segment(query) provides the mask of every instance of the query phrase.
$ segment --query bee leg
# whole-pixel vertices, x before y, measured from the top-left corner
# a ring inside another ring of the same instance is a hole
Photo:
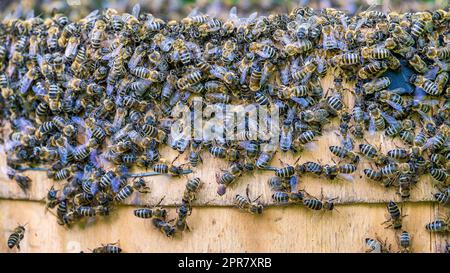
[[[191,230],[188,224],[187,223],[186,221],[185,224],[185,230],[188,230],[186,231],[191,232]]]
[[[171,163],[172,165],[180,156],[180,154],[178,154],[173,160]]]
[[[143,194],[150,193],[151,192],[149,187],[145,187],[142,189],[138,190],[138,192]]]

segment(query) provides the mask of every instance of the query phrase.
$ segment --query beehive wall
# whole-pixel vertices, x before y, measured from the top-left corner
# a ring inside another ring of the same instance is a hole
[[[266,181],[274,172],[260,171],[240,177],[222,198],[216,194],[215,174],[222,168],[227,168],[226,162],[213,158],[205,151],[202,155],[204,161],[190,176],[173,179],[165,175],[146,179],[152,192],[145,195],[135,193],[124,206],[107,218],[99,218],[95,222],[79,224],[70,230],[58,225],[53,214],[45,211],[44,197],[51,186],[59,187],[58,182],[47,179],[45,172],[27,172],[33,181],[29,193],[23,193],[13,181],[8,180],[4,172],[0,172],[0,252],[12,252],[6,246],[7,235],[19,223],[28,223],[28,231],[22,244],[22,252],[65,252],[86,250],[101,244],[120,240],[121,247],[128,252],[222,252],[230,251],[249,252],[364,252],[364,238],[377,235],[392,245],[392,251],[398,251],[396,233],[391,229],[385,229],[382,224],[386,216],[385,204],[390,200],[398,202],[408,216],[404,218],[404,227],[413,237],[413,252],[442,252],[447,235],[431,234],[425,230],[425,224],[436,218],[443,209],[431,201],[434,190],[429,176],[423,176],[412,192],[409,202],[403,202],[393,188],[387,189],[362,177],[362,170],[371,165],[363,158],[352,181],[329,181],[309,176],[301,177],[299,187],[318,197],[322,189],[326,197],[338,197],[337,211],[324,213],[309,211],[304,206],[281,207],[271,203],[271,191]],[[204,183],[194,204],[194,209],[189,221],[192,232],[183,232],[183,238],[167,239],[149,223],[133,216],[133,209],[139,205],[151,205],[157,203],[162,196],[166,196],[162,204],[171,207],[171,216],[175,217],[175,206],[180,203],[186,179],[195,176],[201,178]],[[327,148],[331,145],[339,145],[341,138],[335,134],[338,126],[335,122],[325,127],[323,136],[301,154],[300,163],[320,160],[323,164],[332,162],[333,157]],[[262,216],[255,216],[243,213],[232,207],[232,199],[236,193],[244,194],[248,184],[251,194],[257,196],[262,194],[261,201],[268,207]],[[383,152],[395,147],[391,140],[380,134],[365,137],[371,144],[380,145]],[[272,163],[281,167],[280,159],[287,163],[292,163],[298,158],[293,155],[278,152]],[[164,157],[172,159],[178,154],[166,147],[162,152]],[[4,153],[0,157],[0,165],[4,171],[6,166]],[[323,82],[323,88],[327,89],[331,81],[328,76]],[[349,107],[353,106],[352,96],[348,96],[345,101]],[[182,154],[180,161],[185,160]]]

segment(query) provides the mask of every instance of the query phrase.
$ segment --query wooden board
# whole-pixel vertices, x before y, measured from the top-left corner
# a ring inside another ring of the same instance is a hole
[[[1,209],[0,220],[2,227],[0,235],[0,252],[18,252],[6,248],[7,236],[17,223],[27,223],[27,232],[22,243],[22,252],[72,252],[87,251],[103,243],[109,243],[119,241],[125,252],[331,252],[364,252],[364,238],[377,236],[391,244],[391,251],[398,251],[396,236],[400,233],[390,229],[384,229],[381,224],[385,218],[385,208],[383,204],[351,205],[343,205],[338,207],[339,212],[318,214],[300,207],[268,208],[262,217],[250,215],[234,209],[202,207],[195,208],[189,220],[193,232],[185,232],[182,238],[169,239],[153,228],[150,222],[133,216],[133,207],[122,207],[110,217],[89,224],[74,226],[70,231],[58,225],[51,213],[45,213],[42,204],[37,202],[0,200]],[[403,210],[408,216],[404,218],[404,227],[413,237],[412,252],[442,252],[447,237],[430,233],[425,230],[424,225],[436,216],[435,206],[430,203],[420,203],[418,204],[405,204]],[[175,211],[171,209],[170,216],[174,215]]]
[[[236,193],[245,193],[245,188],[249,183],[252,195],[262,195],[261,201],[265,204],[272,204],[271,191],[267,183],[268,179],[275,174],[271,171],[257,171],[242,176],[230,188],[224,196],[217,196],[216,173],[227,167],[227,162],[212,157],[208,152],[204,151],[202,155],[204,163],[198,166],[193,173],[179,178],[173,178],[167,175],[161,175],[145,179],[151,189],[151,193],[144,195],[136,193],[125,203],[132,204],[155,204],[165,195],[164,205],[174,205],[179,203],[187,180],[193,177],[200,177],[204,184],[198,195],[198,199],[195,204],[207,204],[211,206],[232,206],[232,199]],[[401,201],[395,188],[385,188],[375,182],[365,179],[362,172],[364,168],[372,167],[366,159],[362,159],[355,174],[353,182],[343,180],[331,181],[308,175],[300,177],[299,188],[305,189],[313,195],[319,196],[322,188],[326,197],[339,197],[338,203],[371,203],[386,202],[390,200]],[[62,183],[49,180],[45,172],[34,171],[23,172],[33,179],[30,191],[25,193],[12,181],[7,178],[6,174],[3,170],[0,174],[0,198],[30,200],[41,200],[45,197],[48,190],[53,185],[57,188],[61,188]],[[339,145],[341,140],[335,133],[336,129],[332,125],[326,128],[324,135],[311,145],[309,150],[302,151],[299,163],[310,161],[318,161],[332,164],[332,158],[336,159],[327,148],[332,145]],[[429,201],[434,200],[431,193],[435,191],[431,183],[430,175],[424,175],[416,186],[412,189],[410,201]],[[381,148],[384,153],[393,147],[390,140],[379,134],[367,139],[370,143],[386,143]],[[293,164],[297,157],[291,153],[283,154],[279,151],[271,163],[275,166],[282,166],[278,159],[282,158],[284,162]],[[177,153],[166,146],[162,151],[163,156],[169,159],[173,159]],[[0,155],[0,166],[6,166],[5,157],[3,151]],[[180,160],[184,159],[184,154]],[[138,172],[144,170],[134,170]]]
[[[326,197],[338,197],[338,213],[326,214],[312,212],[303,207],[272,207],[271,193],[266,181],[275,174],[269,171],[258,171],[240,177],[224,196],[217,196],[216,172],[227,167],[227,162],[214,159],[206,152],[202,153],[203,163],[191,175],[175,179],[164,175],[145,179],[153,192],[145,195],[135,193],[126,203],[134,206],[121,206],[111,217],[99,219],[82,227],[78,226],[68,230],[58,225],[53,215],[45,212],[43,199],[51,185],[61,188],[61,183],[48,180],[45,172],[26,172],[33,180],[30,191],[26,194],[19,189],[15,182],[8,179],[5,173],[5,157],[3,149],[0,153],[0,228],[2,232],[0,239],[0,252],[12,252],[6,248],[6,240],[10,230],[20,223],[28,223],[28,232],[22,244],[24,252],[67,252],[85,250],[98,246],[102,243],[114,242],[120,239],[123,250],[130,252],[224,252],[229,251],[248,252],[360,252],[364,250],[364,237],[377,235],[382,238],[387,238],[396,251],[395,231],[383,229],[380,223],[384,221],[386,211],[385,204],[390,200],[401,201],[393,188],[387,189],[362,177],[362,170],[370,165],[367,160],[362,160],[352,182],[346,181],[329,181],[310,176],[301,177],[299,187],[318,197],[322,188]],[[194,205],[195,209],[189,220],[193,229],[192,233],[183,233],[183,239],[167,239],[152,227],[149,221],[143,221],[133,216],[132,211],[135,205],[154,204],[166,195],[163,205],[173,207],[180,203],[186,180],[195,176],[201,178],[204,184]],[[438,214],[438,206],[430,202],[434,190],[429,175],[423,176],[412,191],[410,200],[404,204],[406,214],[405,227],[414,237],[413,252],[441,252],[446,237],[428,233],[423,226]],[[340,145],[341,138],[335,134],[338,125],[334,122],[325,127],[323,135],[301,155],[300,163],[320,160],[323,164],[332,162],[332,158],[336,159],[328,150],[329,145]],[[230,207],[236,193],[244,194],[248,183],[253,197],[262,194],[261,201],[268,207],[262,218],[248,215]],[[395,147],[391,140],[380,134],[365,137],[372,144],[384,143],[380,149],[384,152]],[[298,157],[278,152],[271,165],[280,166],[279,158],[291,165]],[[172,159],[178,154],[169,148],[163,148],[162,153],[166,159]],[[346,97],[347,106],[351,108],[353,104],[351,97]],[[324,91],[329,87],[330,78],[323,82]],[[185,155],[181,155],[179,163],[185,162]]]

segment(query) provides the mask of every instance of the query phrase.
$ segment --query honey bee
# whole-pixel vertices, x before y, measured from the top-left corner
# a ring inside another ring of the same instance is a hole
[[[12,247],[17,247],[18,250],[20,250],[20,243],[23,239],[25,234],[25,226],[27,225],[20,225],[14,229],[14,231],[8,238],[7,244],[10,249],[14,248]]]
[[[172,176],[178,176],[191,173],[193,171],[189,169],[183,169],[184,164],[177,166],[173,164],[177,159],[178,155],[169,165],[165,159],[161,159],[160,162],[157,163],[152,166],[153,170],[158,173],[163,174],[169,174]]]
[[[421,88],[428,94],[433,96],[437,96],[440,95],[441,92],[437,85],[432,81],[428,79],[421,75],[412,75],[410,79],[410,82],[416,86]]]
[[[244,166],[240,163],[233,163],[230,168],[224,171],[222,175],[217,174],[216,172],[216,181],[219,185],[219,186],[217,191],[218,195],[224,195],[226,192],[226,188],[231,184],[236,181],[237,178],[242,175],[243,167]]]
[[[382,78],[377,78],[369,82],[364,84],[363,87],[365,94],[372,94],[379,91],[387,88],[391,83],[390,79],[387,77],[380,77]]]
[[[247,185],[246,192],[246,197],[243,196],[238,194],[234,197],[234,202],[236,206],[240,209],[250,213],[253,214],[262,214],[263,210],[263,205],[259,202],[256,201],[261,197],[261,195],[256,198],[257,199],[252,200],[250,199],[249,194],[249,185]]]
[[[377,46],[378,47],[365,47],[361,48],[361,56],[366,59],[375,59],[379,60],[388,59],[391,55],[389,49]]]
[[[358,77],[362,79],[367,79],[374,76],[377,76],[385,72],[387,68],[387,66],[386,62],[380,61],[375,61],[373,62],[368,64],[362,67],[358,72]]]
[[[294,192],[275,191],[272,195],[272,200],[276,203],[284,204],[293,203],[302,203],[304,198],[304,195],[302,191]]]
[[[326,50],[333,50],[338,48],[338,43],[336,37],[335,39],[335,35],[333,27],[330,25],[326,25],[322,27],[323,43],[322,47]]]
[[[395,202],[391,201],[390,201],[387,206],[387,208],[389,215],[389,219],[382,224],[389,223],[391,223],[385,228],[393,227],[394,229],[398,229],[402,228],[402,218],[408,215],[402,215],[402,213],[398,206]]]
[[[122,251],[122,250],[119,246],[119,242],[115,242],[117,243],[112,243],[104,245],[103,245],[92,250],[93,253],[121,253]]]
[[[346,158],[350,160],[352,163],[357,164],[359,163],[359,156],[355,153],[344,148],[339,146],[329,146],[329,150],[336,156],[342,159]]]
[[[333,180],[339,177],[337,176],[340,175],[343,177],[348,180],[352,180],[352,178],[348,176],[347,175],[355,172],[357,168],[355,165],[351,164],[331,165],[327,164],[323,166],[323,175],[328,179]]]
[[[182,202],[189,204],[196,199],[196,195],[202,184],[200,178],[196,177],[197,178],[190,179],[186,184],[186,188],[183,194]]]
[[[134,211],[134,215],[139,218],[145,219],[154,218],[166,219],[167,213],[167,211],[161,207],[160,206],[161,202],[164,200],[164,196],[156,205],[151,208],[145,207],[147,208],[143,208],[135,209]]]
[[[435,220],[425,225],[426,230],[430,231],[431,232],[445,232],[449,230],[450,228],[449,222],[449,218],[448,217],[444,219],[442,218],[435,219]]]
[[[165,235],[168,237],[172,237],[174,236],[176,231],[174,227],[164,220],[159,218],[153,218],[152,221],[153,226],[158,229]]]
[[[335,64],[339,66],[347,66],[356,65],[361,63],[361,55],[357,53],[344,53],[331,58],[331,61]]]
[[[408,59],[408,62],[414,70],[418,73],[423,74],[427,72],[428,71],[428,67],[426,63],[421,59],[419,55],[415,54],[414,55],[410,54],[406,54],[406,58]]]
[[[388,246],[386,242],[387,241],[383,241],[378,238],[375,239],[371,238],[366,238],[365,241],[367,247],[365,252],[368,253],[386,253],[390,252],[390,245]]]
[[[14,169],[10,168],[8,168],[7,173],[8,178],[12,180],[15,180],[20,189],[26,193],[30,188],[31,180],[28,176],[19,175]]]

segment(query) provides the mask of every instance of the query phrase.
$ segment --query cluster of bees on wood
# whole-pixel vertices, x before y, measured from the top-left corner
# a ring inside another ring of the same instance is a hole
[[[233,7],[226,19],[215,18],[195,11],[180,21],[165,21],[141,10],[137,4],[130,13],[120,14],[113,9],[96,10],[75,23],[56,11],[48,16],[23,15],[15,18],[8,16],[0,22],[0,97],[1,119],[10,122],[12,131],[5,142],[9,178],[14,179],[23,191],[27,191],[33,181],[20,173],[30,170],[43,171],[61,186],[58,190],[52,187],[45,198],[47,208],[55,214],[59,224],[68,227],[84,219],[105,216],[135,193],[144,194],[150,191],[144,177],[156,175],[183,176],[191,173],[202,161],[201,152],[206,150],[214,157],[228,161],[230,166],[216,174],[220,196],[244,174],[259,170],[275,172],[269,180],[273,203],[302,205],[313,210],[334,210],[336,198],[318,198],[296,188],[301,177],[309,175],[321,177],[327,180],[349,179],[357,170],[361,156],[373,163],[363,171],[366,178],[386,187],[396,187],[400,196],[407,200],[411,188],[426,174],[432,176],[437,192],[432,195],[443,207],[450,204],[449,179],[449,125],[450,13],[446,10],[400,13],[368,10],[350,17],[345,12],[330,8],[316,10],[306,7],[296,8],[289,13],[240,18]],[[171,139],[170,129],[176,118],[171,113],[175,106],[183,105],[192,110],[192,98],[204,98],[202,109],[214,104],[246,103],[261,106],[274,105],[279,108],[282,126],[276,144],[255,138],[247,131],[239,133],[237,140]],[[176,219],[167,220],[167,211],[159,205],[134,210],[135,217],[151,220],[154,227],[170,238],[188,229],[187,219],[202,183],[199,177],[188,179]],[[276,152],[300,154],[308,145],[322,135],[322,129],[334,119],[339,120],[338,136],[342,144],[328,148],[338,161],[328,165],[313,161],[273,167],[271,162]],[[248,187],[246,192],[235,195],[234,202],[237,207],[252,214],[263,214],[264,207],[259,198],[251,199]],[[377,146],[369,143],[364,136],[378,132],[404,144],[383,154]],[[179,164],[161,157],[160,149],[165,144],[181,154],[185,153],[187,163]],[[402,215],[394,202],[389,202],[389,223],[396,230],[401,228]],[[405,87],[392,89],[389,73],[401,72],[407,68],[413,73],[403,79]],[[431,232],[449,232],[450,224],[447,218],[433,221],[425,226]],[[18,247],[26,228],[19,226],[10,237],[8,247]],[[96,252],[121,252],[117,244],[108,244],[98,248]],[[328,74],[334,75],[334,82],[328,90],[323,90],[321,80]],[[367,245],[375,252],[382,249],[380,240],[366,239]],[[354,106],[347,105],[343,99],[346,95],[354,97]],[[401,233],[400,242],[406,248],[409,234]],[[130,171],[136,167],[153,171],[136,174]],[[355,149],[354,141],[362,143]]]

